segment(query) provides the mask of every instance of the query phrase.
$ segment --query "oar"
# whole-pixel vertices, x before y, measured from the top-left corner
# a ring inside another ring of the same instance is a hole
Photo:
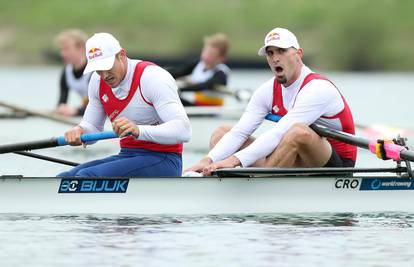
[[[246,102],[251,98],[253,91],[248,89],[241,89],[231,90],[227,87],[222,85],[216,85],[214,88],[214,90],[220,93],[232,96],[233,96],[237,99],[236,100],[243,102]]]
[[[370,140],[347,133],[340,131],[334,130],[314,123],[310,126],[315,132],[321,136],[327,137],[349,144],[363,148],[368,149],[375,154],[375,147],[377,143],[377,140]],[[410,151],[406,148],[402,146],[394,144],[384,144],[384,148],[386,152],[387,157],[398,161],[402,159],[405,160],[414,161],[414,152]],[[282,117],[274,114],[268,114],[265,119],[277,122]]]
[[[14,111],[14,112],[1,113],[0,115],[0,119],[23,119],[28,117],[30,115],[24,112],[18,112]]]
[[[0,154],[8,153],[13,152],[27,151],[37,149],[48,148],[68,145],[64,138],[64,136],[60,136],[58,137],[53,137],[49,139],[18,143],[2,145],[0,145]],[[89,142],[107,139],[118,138],[118,136],[112,131],[108,131],[104,132],[94,133],[89,134],[85,134],[81,135],[81,142]]]
[[[73,126],[78,124],[79,123],[69,118],[56,114],[52,114],[44,112],[34,110],[23,107],[2,101],[0,101],[0,106],[11,109],[12,110],[16,112],[26,113],[30,115],[39,117],[47,119],[66,124],[71,125]]]
[[[77,166],[80,164],[75,162],[74,162],[56,158],[42,155],[37,154],[29,152],[25,152],[22,151],[18,152],[13,152],[16,154],[34,158],[48,161],[62,164],[72,166]]]
[[[224,85],[215,85],[213,89],[217,92],[227,95],[235,97],[235,99],[241,102],[247,102],[250,98],[252,94],[253,90],[247,89],[228,89],[230,88]],[[180,89],[181,88],[192,84],[192,83],[186,80],[180,79],[175,81]]]
[[[216,170],[215,173],[220,177],[237,177],[244,176],[248,175],[249,177],[256,176],[258,177],[263,176],[275,176],[273,177],[282,176],[289,176],[291,175],[296,176],[300,175],[307,176],[311,174],[320,174],[324,175],[329,174],[337,174],[360,173],[403,173],[407,172],[407,167],[385,168],[365,168],[343,167],[327,167],[305,168],[279,168],[249,167],[244,167],[242,168],[225,168]]]

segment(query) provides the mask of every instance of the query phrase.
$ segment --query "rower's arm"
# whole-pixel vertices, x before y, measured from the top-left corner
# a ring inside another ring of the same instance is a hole
[[[294,124],[299,123],[310,125],[323,115],[333,115],[339,113],[343,108],[343,103],[340,95],[336,88],[332,84],[327,81],[319,80],[315,80],[311,82],[298,93],[294,107],[271,129],[266,132],[259,137],[249,146],[235,154],[236,156],[244,167],[250,166],[259,159],[263,158],[269,155],[275,150],[283,136]]]
[[[89,85],[88,94],[89,101],[84,114],[81,123],[78,125],[83,128],[86,134],[87,133],[99,132],[103,131],[106,115],[102,105],[99,99],[99,86],[100,78],[98,74],[94,73],[91,78]]]
[[[260,125],[271,109],[272,98],[268,96],[272,94],[272,86],[273,78],[255,91],[248,104],[246,110],[236,125],[227,133],[223,136],[213,149],[209,152],[208,157],[214,162],[222,160],[230,156],[236,152]]]
[[[67,102],[69,89],[67,85],[66,78],[65,69],[63,69],[60,79],[60,93],[58,102],[58,106],[60,104],[64,104]]]
[[[140,134],[137,139],[141,140],[154,142],[162,144],[174,144],[188,142],[191,136],[191,128],[189,120],[184,108],[179,98],[175,81],[169,73],[160,67],[154,66],[149,66],[143,74],[141,80],[141,88],[144,96],[154,107],[159,117],[163,123],[156,125],[139,125]]]

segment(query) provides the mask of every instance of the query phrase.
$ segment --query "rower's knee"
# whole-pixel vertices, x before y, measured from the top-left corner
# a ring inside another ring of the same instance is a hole
[[[309,141],[312,136],[312,130],[306,124],[300,123],[296,123],[288,130],[284,136],[284,141],[288,143],[293,146],[298,147],[301,145],[305,144]]]
[[[214,131],[210,139],[210,149],[212,149],[219,141],[225,134],[231,130],[233,126],[231,125],[221,125]]]

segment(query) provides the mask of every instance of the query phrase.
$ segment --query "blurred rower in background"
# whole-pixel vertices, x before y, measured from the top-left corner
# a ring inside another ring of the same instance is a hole
[[[184,106],[222,106],[224,103],[223,93],[220,92],[227,83],[230,70],[224,63],[227,59],[229,44],[228,40],[225,34],[221,33],[217,33],[204,38],[204,44],[199,61],[187,65],[179,68],[173,68],[168,70],[176,80],[178,78],[183,78],[184,83],[179,83],[180,98]]]
[[[56,43],[60,50],[60,54],[65,65],[60,78],[60,94],[57,108],[55,110],[56,113],[66,116],[80,116],[84,113],[88,100],[88,86],[91,76],[91,72],[83,76],[83,73],[87,63],[85,49],[85,43],[87,39],[87,35],[83,31],[76,29],[68,29],[59,34],[56,39]],[[76,92],[81,97],[82,101],[81,105],[78,107],[72,107],[67,104],[69,91]]]

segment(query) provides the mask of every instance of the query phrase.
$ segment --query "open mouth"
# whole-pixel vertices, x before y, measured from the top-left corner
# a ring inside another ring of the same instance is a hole
[[[276,67],[275,68],[276,73],[282,73],[284,69],[282,68],[284,67],[278,66]]]

